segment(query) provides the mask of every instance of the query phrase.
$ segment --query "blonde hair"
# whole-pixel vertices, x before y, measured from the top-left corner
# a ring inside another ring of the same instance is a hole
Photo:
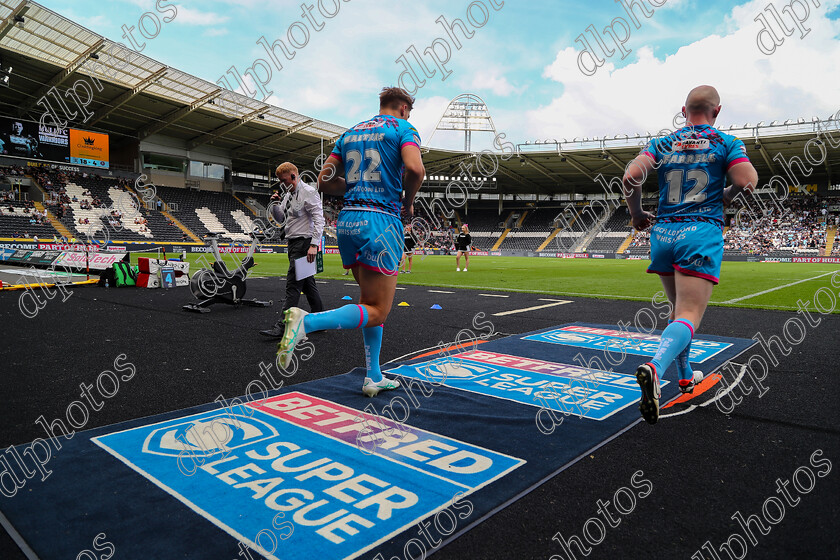
[[[289,173],[294,175],[299,176],[298,168],[290,162],[283,162],[276,168],[275,175],[279,178],[281,174]]]

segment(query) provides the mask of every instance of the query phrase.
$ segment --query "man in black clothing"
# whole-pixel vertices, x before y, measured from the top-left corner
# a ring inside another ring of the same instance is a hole
[[[460,271],[460,260],[463,253],[465,260],[464,272],[467,272],[469,261],[469,251],[471,247],[471,238],[467,225],[463,224],[461,227],[461,233],[459,233],[455,241],[456,255],[456,271]]]

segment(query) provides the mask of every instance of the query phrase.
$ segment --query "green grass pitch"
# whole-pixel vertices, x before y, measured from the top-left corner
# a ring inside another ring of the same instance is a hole
[[[415,255],[412,275],[400,274],[399,284],[495,291],[527,292],[555,296],[569,296],[648,301],[662,288],[657,275],[645,273],[648,260],[606,260],[511,257],[471,257],[469,272],[455,272],[455,256],[425,256]],[[711,304],[715,305],[796,311],[798,299],[812,303],[822,287],[828,290],[835,299],[830,299],[824,290],[819,296],[823,309],[834,307],[835,314],[840,311],[840,266],[832,264],[730,262],[723,262],[720,284],[714,288]],[[251,276],[283,276],[289,267],[286,254],[258,254],[254,256],[258,265],[251,270]],[[324,255],[325,272],[318,276],[325,279],[345,279],[338,254]],[[192,272],[203,265],[197,262],[204,254],[188,254]],[[242,254],[227,254],[223,256],[230,267],[235,267]],[[212,257],[208,254],[206,262],[212,262]],[[136,254],[132,260],[136,264]]]

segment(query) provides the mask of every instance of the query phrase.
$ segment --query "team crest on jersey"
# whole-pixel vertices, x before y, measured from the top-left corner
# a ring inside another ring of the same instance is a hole
[[[672,143],[672,151],[680,151],[703,150],[709,149],[709,145],[710,143],[708,139],[688,139],[684,140],[678,141]]]

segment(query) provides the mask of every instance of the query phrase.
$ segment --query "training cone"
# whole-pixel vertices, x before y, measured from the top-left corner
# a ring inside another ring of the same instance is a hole
[[[442,309],[441,305],[435,304],[429,309]]]
[[[348,296],[345,296],[341,299],[344,300],[352,300],[352,297]]]
[[[408,306],[410,305],[406,302],[404,301],[400,303],[399,302],[398,306]]]

